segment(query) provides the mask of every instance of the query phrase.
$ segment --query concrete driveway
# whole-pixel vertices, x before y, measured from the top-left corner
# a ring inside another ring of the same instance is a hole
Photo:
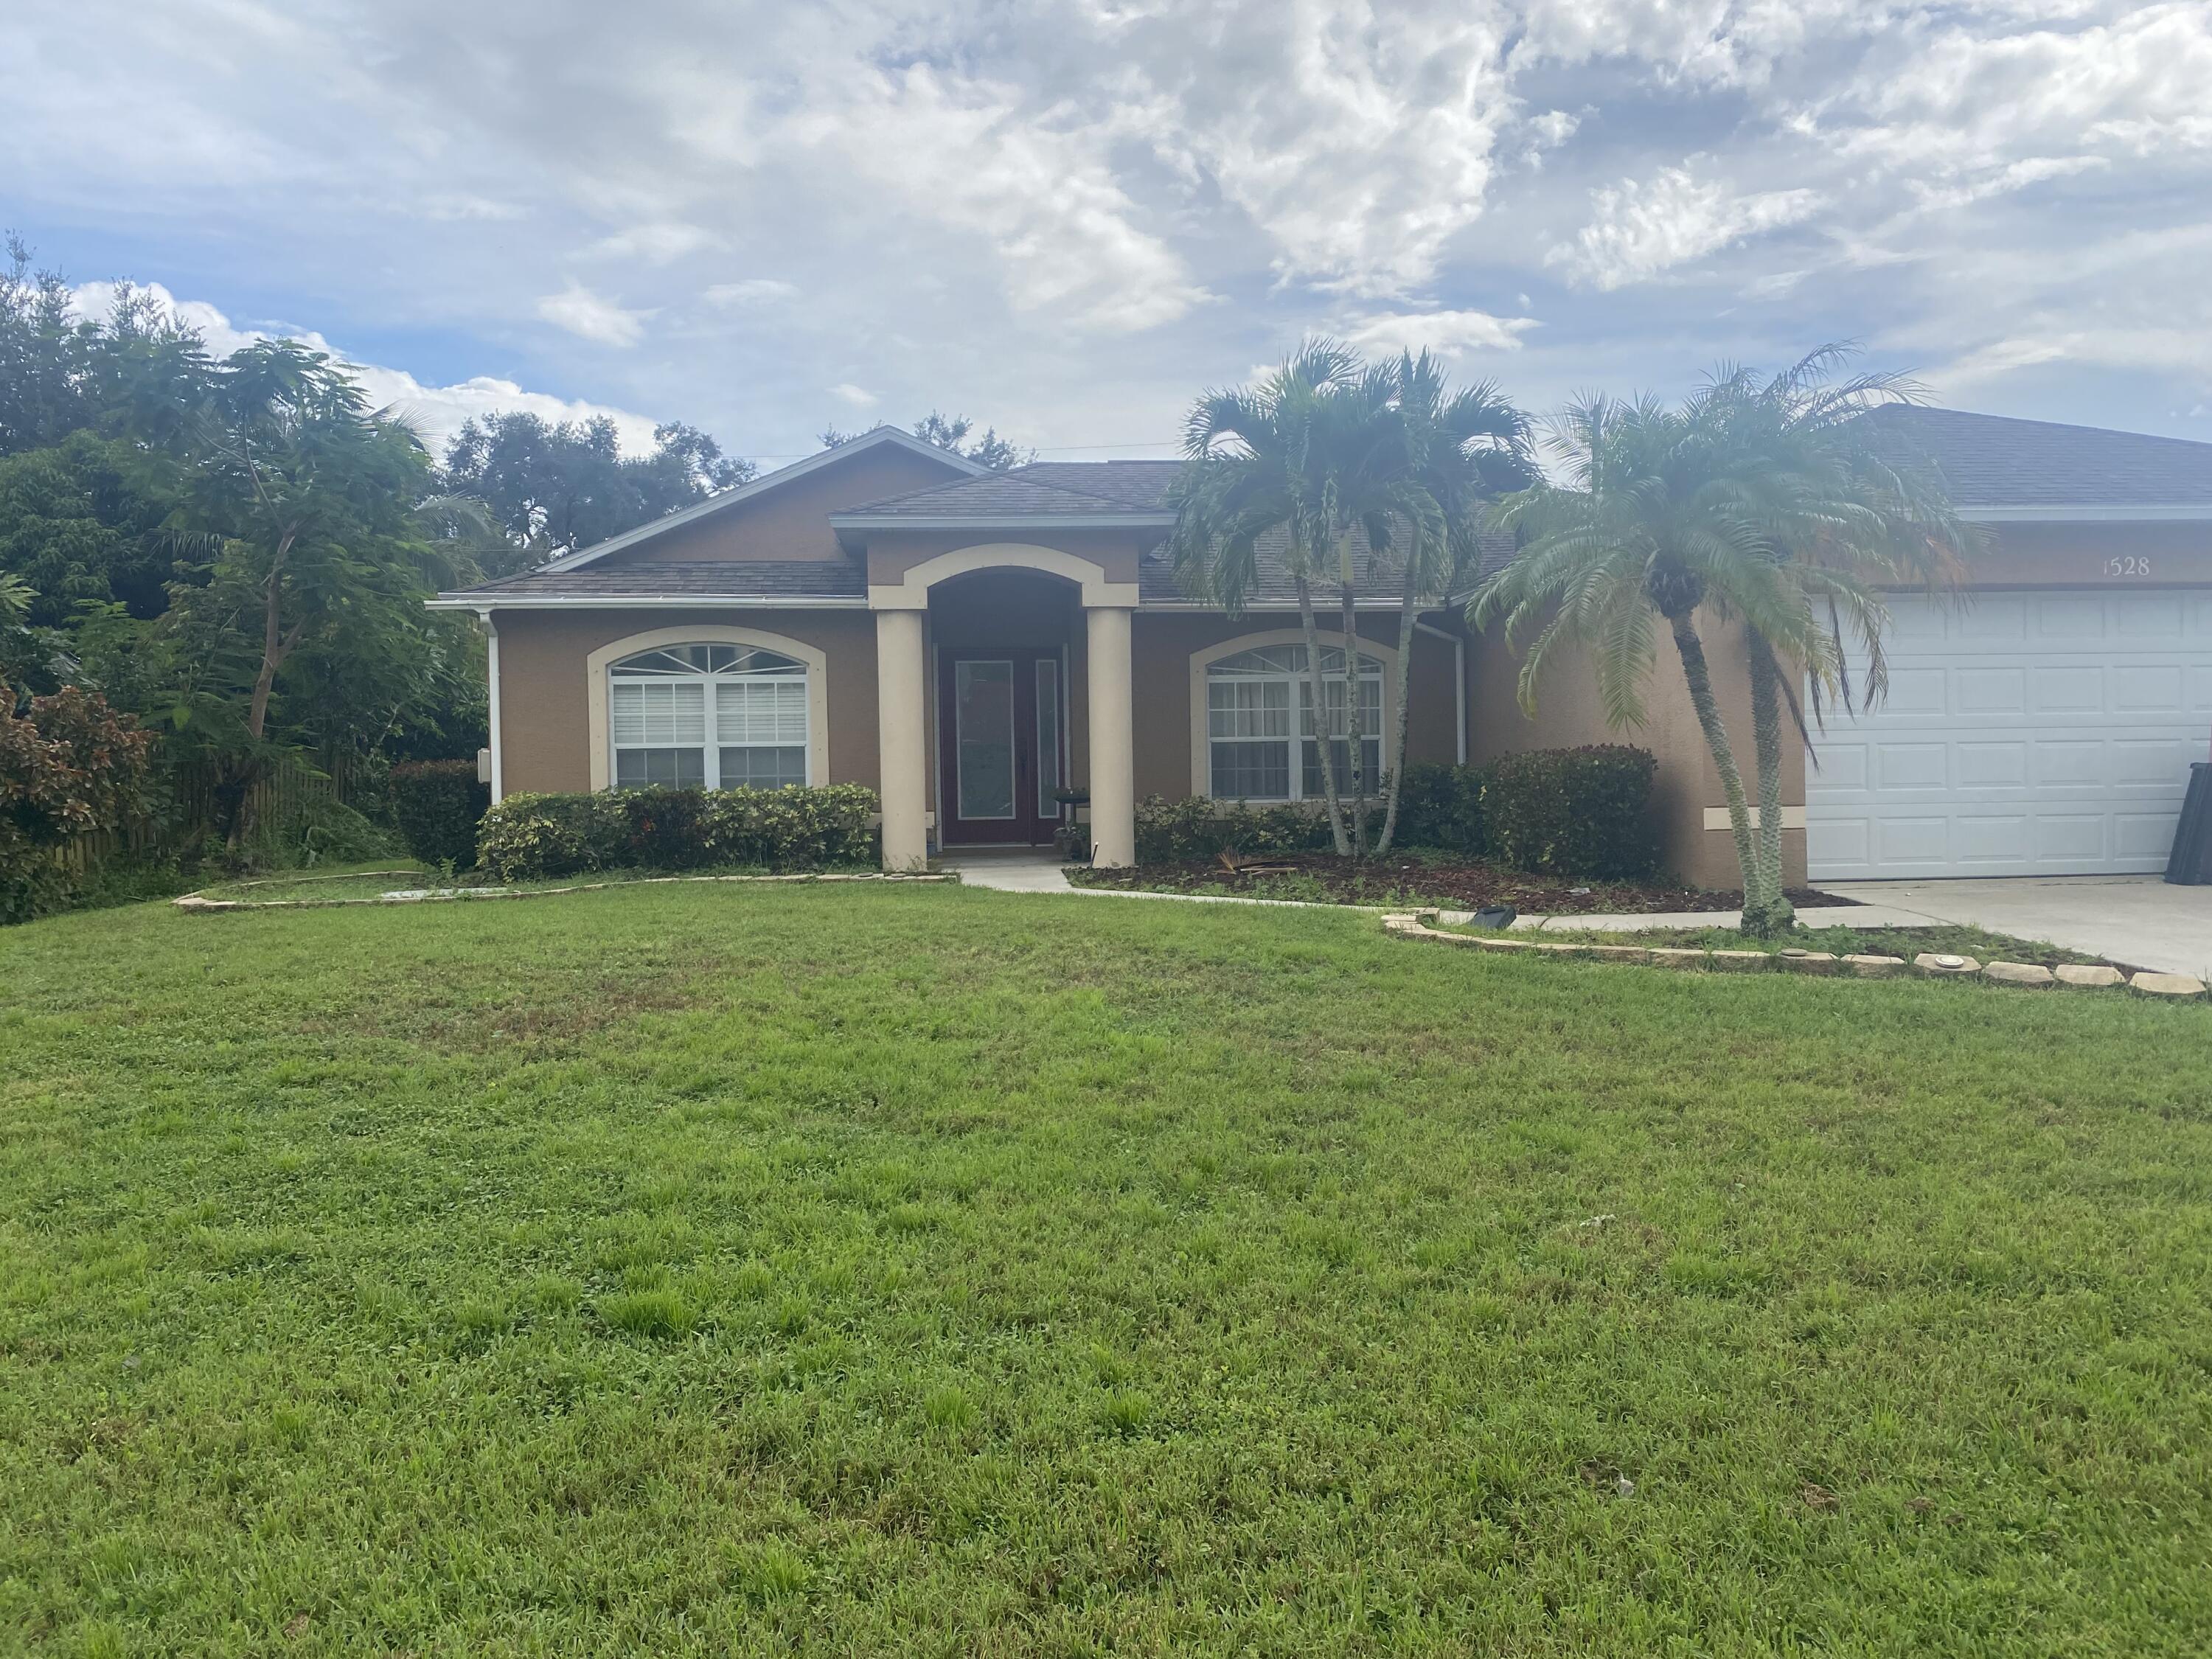
[[[2175,886],[2153,876],[2085,877],[1818,883],[1820,890],[1940,921],[1969,925],[2097,955],[2130,967],[2212,978],[2212,886]]]

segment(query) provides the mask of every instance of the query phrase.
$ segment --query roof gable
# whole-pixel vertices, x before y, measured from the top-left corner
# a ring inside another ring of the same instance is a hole
[[[884,425],[681,510],[548,563],[539,574],[555,574],[574,569],[649,540],[676,526],[690,524],[744,501],[755,500],[785,485],[885,445],[896,447],[943,465],[955,476],[952,483],[990,471],[979,464],[896,428]]]

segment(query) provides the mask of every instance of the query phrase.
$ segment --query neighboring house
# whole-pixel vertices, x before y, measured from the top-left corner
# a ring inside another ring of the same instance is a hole
[[[912,868],[939,847],[1048,843],[1062,786],[1087,788],[1097,861],[1132,861],[1135,804],[1148,795],[1297,801],[1318,794],[1317,763],[1300,688],[1304,653],[1292,589],[1278,558],[1238,617],[1187,596],[1164,557],[1176,462],[1045,463],[997,473],[886,427],[537,571],[434,600],[481,615],[490,631],[493,793],[666,784],[863,782],[881,795],[885,866]],[[1889,702],[1870,718],[1823,737],[1810,810],[1816,876],[2146,868],[2212,724],[2212,447],[1929,410],[1898,415],[1946,469],[1960,503],[1999,527],[1977,603],[1958,614],[1901,597]],[[1584,675],[1555,670],[1532,721],[1515,707],[1511,657],[1447,606],[1424,615],[1413,646],[1407,761],[1480,760],[1515,749],[1610,741]],[[1720,793],[1673,664],[1662,661],[1650,726],[1629,737],[1658,753],[1667,861],[1692,880],[1723,887],[1735,878]],[[1394,767],[1396,585],[1385,569],[1359,597],[1360,725],[1372,769]],[[1720,629],[1713,648],[1735,732],[1749,741],[1740,655]],[[1792,875],[1803,870],[1805,804],[1788,807]],[[1321,594],[1324,653],[1344,647],[1334,606]],[[1784,799],[1805,803],[1800,763]]]

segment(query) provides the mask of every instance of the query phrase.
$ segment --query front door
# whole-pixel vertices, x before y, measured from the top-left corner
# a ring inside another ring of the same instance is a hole
[[[942,845],[988,843],[1049,844],[1061,811],[1054,793],[1061,787],[1064,720],[1059,653],[1054,650],[962,647],[940,653],[939,758]]]

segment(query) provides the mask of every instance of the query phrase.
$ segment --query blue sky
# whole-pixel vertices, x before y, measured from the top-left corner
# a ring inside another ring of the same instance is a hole
[[[310,333],[331,343],[435,434],[488,406],[690,421],[769,464],[807,451],[818,430],[962,410],[1054,454],[1163,454],[1201,386],[1243,380],[1315,331],[1376,349],[1426,343],[1541,412],[1583,388],[1681,390],[1722,359],[1775,366],[1824,339],[1858,338],[1875,367],[1917,370],[1942,402],[1990,411],[2212,438],[2212,6],[2033,0],[1937,7],[1853,0],[1565,0],[1363,4],[1310,0],[975,0],[975,3],[349,0],[17,0],[0,33],[0,216],[98,301],[114,277],[156,283],[220,345],[250,330]]]

